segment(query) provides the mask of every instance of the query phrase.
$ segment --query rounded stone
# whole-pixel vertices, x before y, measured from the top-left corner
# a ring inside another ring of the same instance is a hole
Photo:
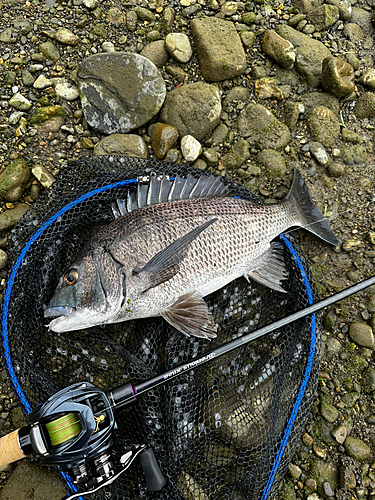
[[[318,106],[313,109],[308,118],[308,126],[312,138],[326,147],[332,146],[335,142],[336,138],[340,135],[340,122],[332,111],[324,106]]]
[[[14,202],[19,200],[30,179],[30,170],[25,159],[23,158],[18,158],[8,165],[0,175],[0,195],[9,202]]]
[[[363,461],[369,458],[371,454],[370,448],[362,440],[349,436],[345,439],[344,445],[345,449],[348,455],[357,460]]]
[[[187,135],[181,138],[181,150],[184,157],[186,161],[192,162],[196,160],[202,151],[202,147],[199,141],[194,138],[192,135]]]
[[[79,38],[72,32],[69,29],[65,28],[61,28],[54,34],[54,39],[63,44],[68,45],[74,46],[78,44],[79,42]]]
[[[140,55],[144,56],[150,60],[159,68],[163,66],[167,63],[169,57],[167,52],[165,49],[165,44],[164,40],[158,40],[153,42],[152,42],[144,47],[141,52]]]
[[[109,155],[116,155],[137,157],[144,158],[148,158],[148,151],[147,146],[140,136],[133,134],[113,134],[101,140],[94,148],[94,156]]]
[[[161,123],[157,123],[152,126],[151,135],[151,144],[157,158],[160,159],[164,159],[169,149],[171,149],[177,140],[178,138],[178,130],[174,127],[170,125]]]
[[[293,66],[295,61],[296,55],[294,47],[291,42],[287,41],[279,35],[273,30],[267,30],[263,38],[262,43],[262,47],[265,53],[268,55],[274,60],[281,66],[290,70]]]
[[[188,36],[182,33],[171,33],[166,36],[165,43],[165,47],[169,54],[173,57],[178,61],[182,63],[187,63],[190,59],[192,55],[192,50],[190,42]]]
[[[350,64],[339,57],[326,57],[322,63],[322,85],[325,91],[337,97],[347,96],[354,92],[355,88],[354,78],[355,80],[354,69]]]
[[[355,115],[359,118],[371,118],[375,117],[375,93],[370,92],[366,92],[359,97],[353,110]]]
[[[198,140],[202,140],[206,135],[210,134],[219,122],[222,108],[221,105],[221,96],[219,90],[216,86],[200,82],[196,82],[175,89],[168,93],[163,107],[160,116],[162,122],[172,125],[178,129],[180,136],[191,135]]]
[[[55,89],[56,95],[67,101],[72,101],[78,98],[79,97],[79,93],[77,87],[73,86],[70,85],[68,81],[64,80],[57,80],[55,83]]]
[[[355,322],[350,325],[349,330],[349,336],[353,342],[361,346],[366,347],[371,349],[375,349],[374,338],[372,328],[368,324],[359,322]]]
[[[281,153],[275,150],[271,149],[264,149],[258,154],[257,159],[260,164],[265,168],[268,176],[272,178],[284,178],[287,168],[286,162]]]
[[[166,93],[165,83],[156,66],[148,59],[138,54],[127,53],[102,53],[91,56],[82,62],[78,70],[78,81],[84,115],[88,123],[94,128],[106,134],[120,133],[125,134],[143,125],[152,119],[159,111],[164,101]]]

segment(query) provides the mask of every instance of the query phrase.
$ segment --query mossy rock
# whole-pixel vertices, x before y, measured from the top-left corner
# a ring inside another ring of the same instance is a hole
[[[58,116],[65,116],[65,112],[62,106],[58,105],[53,105],[49,106],[39,107],[34,114],[30,119],[30,124],[35,125],[41,124],[50,118]]]

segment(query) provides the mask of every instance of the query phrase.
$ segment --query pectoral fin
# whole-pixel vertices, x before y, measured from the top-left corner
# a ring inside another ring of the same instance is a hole
[[[161,315],[175,328],[184,334],[188,336],[192,335],[197,337],[209,339],[216,337],[215,328],[212,315],[208,310],[207,304],[205,302],[197,293],[190,293],[182,296],[166,310],[161,312]]]
[[[285,265],[281,244],[276,242],[272,242],[269,249],[258,261],[255,269],[248,273],[248,276],[254,280],[267,287],[280,292],[286,292],[282,286],[281,281],[286,279],[288,275]]]
[[[199,226],[180,238],[176,240],[163,250],[155,255],[142,269],[133,269],[133,275],[142,278],[147,285],[142,291],[143,294],[148,290],[157,286],[172,278],[178,271],[180,262],[182,261],[185,255],[184,251],[189,244],[203,231],[216,221],[218,219],[212,219]]]

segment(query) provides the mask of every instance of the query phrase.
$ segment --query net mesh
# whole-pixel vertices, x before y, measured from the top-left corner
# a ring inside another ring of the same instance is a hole
[[[86,380],[108,391],[130,380],[137,384],[201,355],[215,347],[304,307],[316,299],[305,257],[292,237],[282,237],[289,278],[285,283],[288,293],[282,294],[241,278],[206,298],[218,326],[217,337],[212,342],[182,335],[161,318],[144,319],[61,334],[49,332],[42,312],[54,292],[59,278],[82,246],[100,226],[113,220],[111,204],[116,198],[126,198],[127,190],[135,188],[137,178],[152,173],[184,177],[190,174],[198,178],[203,173],[190,167],[134,158],[101,157],[72,162],[53,185],[32,207],[12,232],[9,241],[9,253],[12,264],[5,297],[2,323],[3,345],[8,370],[26,412],[59,390],[73,383]],[[285,474],[298,438],[305,424],[313,399],[318,373],[320,337],[319,322],[310,316],[171,380],[141,396],[135,406],[116,413],[118,428],[114,452],[120,455],[136,444],[146,443],[153,448],[167,483],[160,492],[150,492],[146,486],[140,465],[136,463],[114,483],[89,498],[121,500],[119,499],[228,500],[272,498]],[[256,197],[229,179],[224,179],[235,196],[261,203]]]

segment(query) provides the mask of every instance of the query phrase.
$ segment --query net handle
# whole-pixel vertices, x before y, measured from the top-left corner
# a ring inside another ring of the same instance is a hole
[[[21,459],[25,458],[26,456],[22,451],[19,442],[19,434],[20,428],[1,438],[0,439],[0,466],[3,466],[12,463]]]

